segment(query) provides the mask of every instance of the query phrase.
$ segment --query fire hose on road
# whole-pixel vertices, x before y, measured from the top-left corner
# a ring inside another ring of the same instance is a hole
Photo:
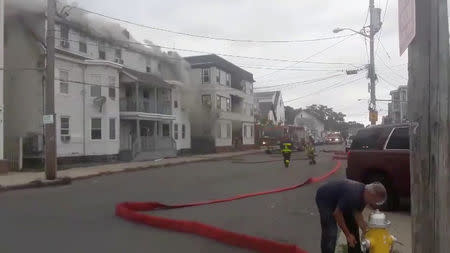
[[[309,178],[305,182],[293,186],[255,193],[239,195],[229,198],[202,202],[174,205],[168,205],[157,202],[125,202],[121,203],[116,206],[116,215],[127,220],[163,229],[186,233],[194,234],[215,240],[220,242],[238,247],[252,250],[263,253],[307,253],[295,245],[281,243],[265,239],[229,231],[219,228],[193,221],[178,220],[148,215],[140,212],[149,211],[174,209],[191,207],[221,203],[271,194],[294,190],[305,186],[323,181],[338,171],[341,166],[341,162],[337,161],[335,167],[330,171],[322,176]]]

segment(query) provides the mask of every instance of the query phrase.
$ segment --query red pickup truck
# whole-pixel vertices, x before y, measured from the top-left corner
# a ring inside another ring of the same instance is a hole
[[[381,182],[386,188],[388,192],[388,198],[385,204],[381,209],[386,210],[395,210],[398,206],[400,197],[410,197],[410,191],[409,140],[409,125],[380,125],[359,130],[354,138],[348,154],[348,166],[346,172],[347,178],[364,183],[370,183],[376,181]]]

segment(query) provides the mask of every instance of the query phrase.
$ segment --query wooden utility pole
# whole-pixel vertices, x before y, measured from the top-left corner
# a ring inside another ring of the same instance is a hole
[[[370,89],[370,93],[369,112],[370,116],[369,116],[371,124],[372,125],[376,125],[377,121],[373,114],[377,114],[376,103],[376,82],[375,65],[374,42],[374,38],[376,33],[375,28],[375,22],[374,13],[375,15],[374,8],[375,10],[374,4],[374,0],[370,0],[369,4],[370,20],[370,31],[369,35],[370,45],[370,62],[369,67]]]
[[[56,153],[56,137],[55,100],[55,91],[54,93],[55,85],[55,26],[56,4],[56,0],[47,0],[47,20],[46,43],[47,48],[46,67],[45,106],[44,110],[45,114],[44,118],[45,132],[45,169],[46,179],[51,180],[56,179],[57,164]]]
[[[409,118],[412,123],[411,130],[411,155],[410,159],[411,171],[411,188],[412,192],[411,205],[413,223],[412,228],[413,253],[445,253],[450,251],[449,229],[450,225],[450,161],[449,136],[450,129],[449,114],[449,34],[447,6],[447,0],[415,0],[416,6],[416,36],[409,48],[409,71],[408,100]]]

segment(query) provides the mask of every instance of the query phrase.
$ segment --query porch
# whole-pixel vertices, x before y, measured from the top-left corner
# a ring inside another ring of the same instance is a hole
[[[127,160],[142,161],[153,160],[161,158],[172,157],[176,156],[176,145],[175,141],[172,137],[172,121],[160,119],[141,119],[121,119],[121,153],[127,153],[129,157]]]

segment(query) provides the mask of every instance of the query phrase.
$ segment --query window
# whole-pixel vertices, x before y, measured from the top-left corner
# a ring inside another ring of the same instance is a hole
[[[109,130],[110,140],[115,140],[116,138],[116,120],[115,118],[111,118],[109,121]]]
[[[202,83],[210,83],[210,69],[202,69]]]
[[[115,58],[118,59],[122,59],[122,50],[120,49],[115,49]]]
[[[227,111],[231,111],[231,99],[230,98],[226,98],[226,109]]]
[[[161,63],[158,63],[158,70],[161,74],[162,70],[162,66]]]
[[[247,130],[248,126],[244,125],[244,137],[246,137],[247,139],[248,135],[248,128]]]
[[[79,51],[83,53],[87,53],[87,49],[86,36],[84,34],[80,33],[79,50]]]
[[[178,140],[178,124],[174,124],[174,139],[177,140]]]
[[[92,82],[90,90],[91,96],[92,97],[101,97],[101,86],[98,84],[101,84],[101,76],[99,75],[93,75],[91,76]],[[97,84],[99,85],[96,85]]]
[[[216,80],[218,84],[220,84],[221,74],[221,70],[219,69],[217,69],[217,73]]]
[[[383,138],[383,136],[388,136],[390,131],[393,129],[389,128],[383,129],[381,128],[366,128],[358,131],[352,142],[351,146],[351,150],[373,150],[379,148],[385,143],[380,144],[380,140],[384,141],[386,137]]]
[[[105,51],[99,51],[99,59],[104,60],[106,60],[106,55]]]
[[[227,138],[231,138],[231,124],[227,124]]]
[[[178,108],[178,101],[176,100],[174,100],[174,108]]]
[[[109,79],[109,86],[112,86],[109,89],[108,94],[111,99],[115,99],[116,97],[116,78],[113,76],[111,76],[107,79]]]
[[[253,130],[254,132],[253,126],[249,126],[250,128],[250,137],[251,137],[255,136],[253,134]]]
[[[99,57],[99,59],[104,60],[106,60],[106,56],[105,43],[102,41],[98,43]]]
[[[228,72],[226,75],[226,84],[227,86],[231,86],[231,76]]]
[[[147,73],[151,73],[151,59],[149,58],[144,59],[146,60],[146,71]]]
[[[62,116],[60,119],[60,129],[61,141],[66,143],[70,141],[70,118],[68,117]]]
[[[216,98],[216,106],[218,110],[221,110],[221,96],[217,95]]]
[[[182,139],[185,139],[186,135],[186,127],[183,123],[182,128]]]
[[[102,123],[101,118],[92,118],[91,121],[91,139],[94,140],[101,140],[102,138]]]
[[[409,148],[409,129],[407,128],[396,128],[392,133],[387,144],[386,149],[399,149],[408,150]]]
[[[68,81],[69,77],[69,73],[68,71],[60,70],[59,75],[60,83],[60,87],[59,89],[60,93],[64,94],[68,94],[69,92],[69,86]]]
[[[211,95],[202,95],[202,104],[207,107],[211,108]]]
[[[162,127],[162,132],[163,136],[168,137],[170,136],[170,125],[168,124],[163,124]]]
[[[69,27],[66,25],[61,25],[61,39],[64,41],[68,41],[69,39]]]
[[[222,138],[222,134],[221,132],[222,128],[221,130],[221,125],[222,124],[218,123],[217,128],[217,138]]]

